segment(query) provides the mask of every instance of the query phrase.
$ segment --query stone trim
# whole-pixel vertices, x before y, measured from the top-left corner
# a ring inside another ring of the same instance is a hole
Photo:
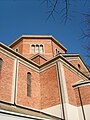
[[[71,85],[75,88],[86,86],[89,86],[90,85],[90,81],[88,80],[89,81],[86,80],[82,80],[84,81],[79,81],[73,85]]]
[[[28,115],[27,115],[20,113],[8,111],[4,110],[0,110],[0,114],[4,115],[4,117],[7,117],[5,115],[9,115],[9,117],[13,117],[14,115],[14,117],[25,118],[36,120],[36,119],[39,120],[50,120],[48,119],[39,117]]]
[[[38,117],[43,117],[54,120],[59,120],[61,119],[57,117],[53,115],[52,115],[42,112],[42,110],[40,110],[28,107],[16,104],[14,104],[6,102],[0,101],[0,109],[3,110],[7,110],[12,112],[16,112],[27,115],[31,115],[31,114]],[[62,118],[61,120],[63,120]]]

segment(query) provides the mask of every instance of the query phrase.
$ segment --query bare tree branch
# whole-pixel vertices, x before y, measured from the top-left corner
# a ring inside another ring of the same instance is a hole
[[[60,18],[59,22],[62,23],[64,22],[65,23],[69,20],[71,20],[71,15],[72,15],[74,14],[72,13],[77,14],[79,13],[76,11],[73,12],[73,10],[74,10],[72,6],[75,6],[77,9],[77,5],[76,7],[75,4],[76,0],[75,1],[75,2],[71,0],[72,1],[68,0],[43,0],[43,3],[47,4],[48,8],[47,6],[48,10],[48,13],[47,11],[48,15],[48,16],[46,20],[48,20],[50,17],[54,19],[53,20],[57,19],[55,15],[57,14]],[[88,7],[87,9],[88,13],[86,12],[87,13],[83,13],[84,18],[85,18],[84,22],[83,22],[86,27],[85,26],[84,31],[82,28],[82,34],[81,39],[90,38],[90,12]],[[90,0],[83,0],[83,2],[82,1],[78,0],[77,0],[79,4],[81,3],[82,5],[82,2],[84,6],[84,7],[88,5],[89,1]],[[90,47],[87,46],[87,50],[90,51]],[[88,58],[90,58],[90,52],[88,55]],[[81,12],[80,14],[82,14]]]
[[[68,9],[69,3],[68,5],[69,0],[65,0],[66,6],[66,19],[68,16]]]
[[[55,21],[55,19],[53,15],[54,12],[59,13],[55,10],[56,8],[56,7],[58,0],[56,0],[53,6],[53,8],[50,12],[48,17],[47,20],[52,16],[52,17]]]
[[[43,0],[42,4],[44,4],[44,3],[47,4],[49,11],[48,11],[48,17],[47,17],[46,21],[51,17],[55,20],[55,16],[54,15],[55,15],[55,13],[58,14],[62,20],[61,20],[63,22],[64,20],[67,21],[68,18],[69,18],[69,13],[68,12],[69,12],[69,0]],[[58,4],[59,4],[59,7],[61,10],[58,10]],[[62,3],[60,4],[60,2]],[[63,16],[63,18],[61,16]],[[62,2],[61,2],[62,1]],[[56,10],[57,9],[57,10]]]

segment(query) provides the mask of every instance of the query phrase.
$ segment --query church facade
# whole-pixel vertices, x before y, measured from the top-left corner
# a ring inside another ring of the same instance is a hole
[[[50,120],[89,120],[90,118],[90,73],[88,68],[82,59],[79,54],[69,54],[67,53],[67,49],[52,36],[44,35],[23,35],[20,37],[8,46],[7,46],[2,43],[0,43],[0,117],[2,118],[3,114],[8,115],[15,116],[15,120],[21,119],[16,117],[22,117],[22,120],[25,118],[25,119]],[[8,120],[7,115],[4,119],[4,120]]]

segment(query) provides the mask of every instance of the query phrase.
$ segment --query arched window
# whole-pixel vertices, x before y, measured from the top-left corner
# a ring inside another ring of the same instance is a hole
[[[35,45],[32,45],[31,48],[31,53],[35,53]]]
[[[57,53],[57,48],[56,50],[56,55]]]
[[[57,51],[57,53],[60,53],[60,51]]]
[[[44,53],[44,50],[43,45],[40,45],[40,50],[39,48],[40,52],[40,53]]]
[[[36,45],[35,49],[35,53],[39,53],[39,45]]]
[[[18,52],[18,48],[16,48],[15,51]]]
[[[2,63],[3,61],[1,57],[0,60],[0,72],[1,74],[2,67]]]
[[[30,98],[31,94],[31,73],[29,71],[27,74],[27,96],[29,96]]]
[[[79,65],[78,63],[78,68],[81,69],[80,63]]]

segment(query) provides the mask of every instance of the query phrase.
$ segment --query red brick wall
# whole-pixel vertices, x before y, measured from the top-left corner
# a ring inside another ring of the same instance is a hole
[[[45,70],[39,74],[39,73],[28,67],[20,63],[19,62],[18,73],[18,78],[17,83],[18,83],[17,87],[16,104],[17,104],[33,108],[38,109],[42,109],[47,108],[47,107],[56,105],[60,103],[59,97],[58,86],[57,80],[56,67],[54,66],[46,70]],[[13,59],[12,59],[7,56],[0,54],[0,56],[3,60],[3,64],[1,76],[0,81],[0,100],[5,101],[11,102],[12,89],[13,71],[14,67],[14,63]],[[27,94],[27,73],[30,72],[31,74],[31,97],[28,97]],[[40,76],[41,74],[41,78]]]
[[[40,57],[40,65],[46,62],[46,60],[44,60],[44,59]]]
[[[31,60],[40,65],[44,63],[45,62],[47,61],[39,56],[38,56],[32,59]]]
[[[1,57],[3,61],[2,66],[1,74],[0,79],[0,100],[5,101],[11,102],[12,88],[12,84],[13,74],[14,64],[14,60],[11,58],[1,53],[0,54],[0,59]]]
[[[21,44],[18,48],[18,51],[21,55],[23,52],[23,44]]]
[[[82,86],[79,88],[80,92],[83,105],[85,105],[90,104],[90,85],[85,85],[87,86]],[[77,106],[81,106],[80,100],[79,93],[77,88],[75,88],[75,92],[77,104]]]
[[[65,51],[60,47],[52,41],[52,44],[54,56],[56,55],[56,48],[57,50],[58,51],[61,53],[65,53]]]
[[[70,60],[70,64],[71,63],[77,68],[84,73],[86,73],[87,72],[85,68],[81,63],[80,60]],[[80,66],[80,70],[78,67],[78,63]]]
[[[43,109],[54,106],[60,104],[60,100],[58,88],[58,83],[57,79],[56,66],[52,66],[54,67],[51,67],[47,69],[40,73],[41,88],[41,109]]]
[[[29,42],[27,43],[23,43],[23,54],[25,55],[26,54],[30,54],[30,46]]]
[[[50,59],[54,56],[56,55],[56,49],[63,53],[65,53],[65,51],[56,44],[50,39],[35,39],[37,38],[32,39],[26,38],[28,39],[24,39],[19,43],[12,48],[14,49],[18,47],[19,49],[19,53],[23,54],[25,57],[29,58],[33,56],[34,55],[36,54],[32,54],[30,50],[31,50],[31,48],[30,44],[43,44],[44,46],[44,53],[41,54],[48,59]]]
[[[36,72],[21,64],[19,66],[18,84],[18,88],[17,103],[22,105],[38,109],[43,109],[53,106],[60,104],[60,99],[58,87],[57,75],[56,70],[56,66],[51,67],[47,69],[40,73],[40,75],[39,77],[39,73]],[[28,97],[27,94],[27,72],[30,72],[32,76],[31,79],[32,80],[31,88],[32,94],[31,92],[31,97]]]
[[[23,52],[23,41],[20,42],[11,48],[14,50],[17,48],[18,48],[18,52],[22,54]]]
[[[18,81],[16,103],[21,105],[37,109],[43,109],[57,105],[61,103],[60,100],[59,92],[58,88],[58,84],[56,67],[55,65],[44,70],[39,73],[35,71],[31,68],[28,67],[30,66],[26,66],[23,64],[19,63],[18,74]],[[11,102],[12,90],[13,71],[14,69],[14,60],[8,56],[5,55],[0,53],[0,58],[4,59],[3,60],[2,69],[0,79],[0,100],[5,101]],[[80,102],[79,95],[77,89],[75,89],[71,86],[74,84],[78,81],[82,79],[78,74],[73,72],[69,69],[64,66],[65,77],[67,88],[68,95],[69,101],[69,103],[73,105],[80,106]],[[82,86],[81,88],[80,86],[81,95],[83,103],[83,105],[90,104],[90,86]],[[31,74],[31,97],[28,97],[27,94],[27,73],[30,72]]]
[[[40,57],[38,56],[34,58],[31,60],[38,64],[40,65]]]
[[[51,40],[49,39],[23,39],[25,45],[26,42],[28,46],[29,43],[29,47],[30,45],[31,44],[43,44],[44,46],[44,52],[46,53],[41,54],[44,56],[48,59],[52,58],[52,51]],[[23,50],[24,54],[24,56],[26,56],[28,58],[32,57],[34,55],[36,54],[32,54],[30,50],[32,49],[30,47],[28,48],[28,47],[24,47],[24,52]],[[25,49],[30,49],[28,51],[30,51],[25,54],[25,51],[27,51]],[[28,53],[28,54],[27,55],[27,53]]]
[[[20,63],[19,66],[19,68],[18,72],[19,70],[18,75],[18,83],[17,98],[17,104],[23,105],[28,107],[37,108],[35,109],[40,109],[40,97],[41,99],[40,94],[40,84],[39,73],[38,73],[26,66]],[[27,73],[30,72],[31,74],[31,97],[28,97],[27,94]]]
[[[71,86],[74,85],[77,81],[81,80],[81,79],[78,74],[76,74],[64,66],[65,77],[67,89],[68,95],[69,103],[73,105],[77,105],[76,102],[76,98],[74,88]]]

